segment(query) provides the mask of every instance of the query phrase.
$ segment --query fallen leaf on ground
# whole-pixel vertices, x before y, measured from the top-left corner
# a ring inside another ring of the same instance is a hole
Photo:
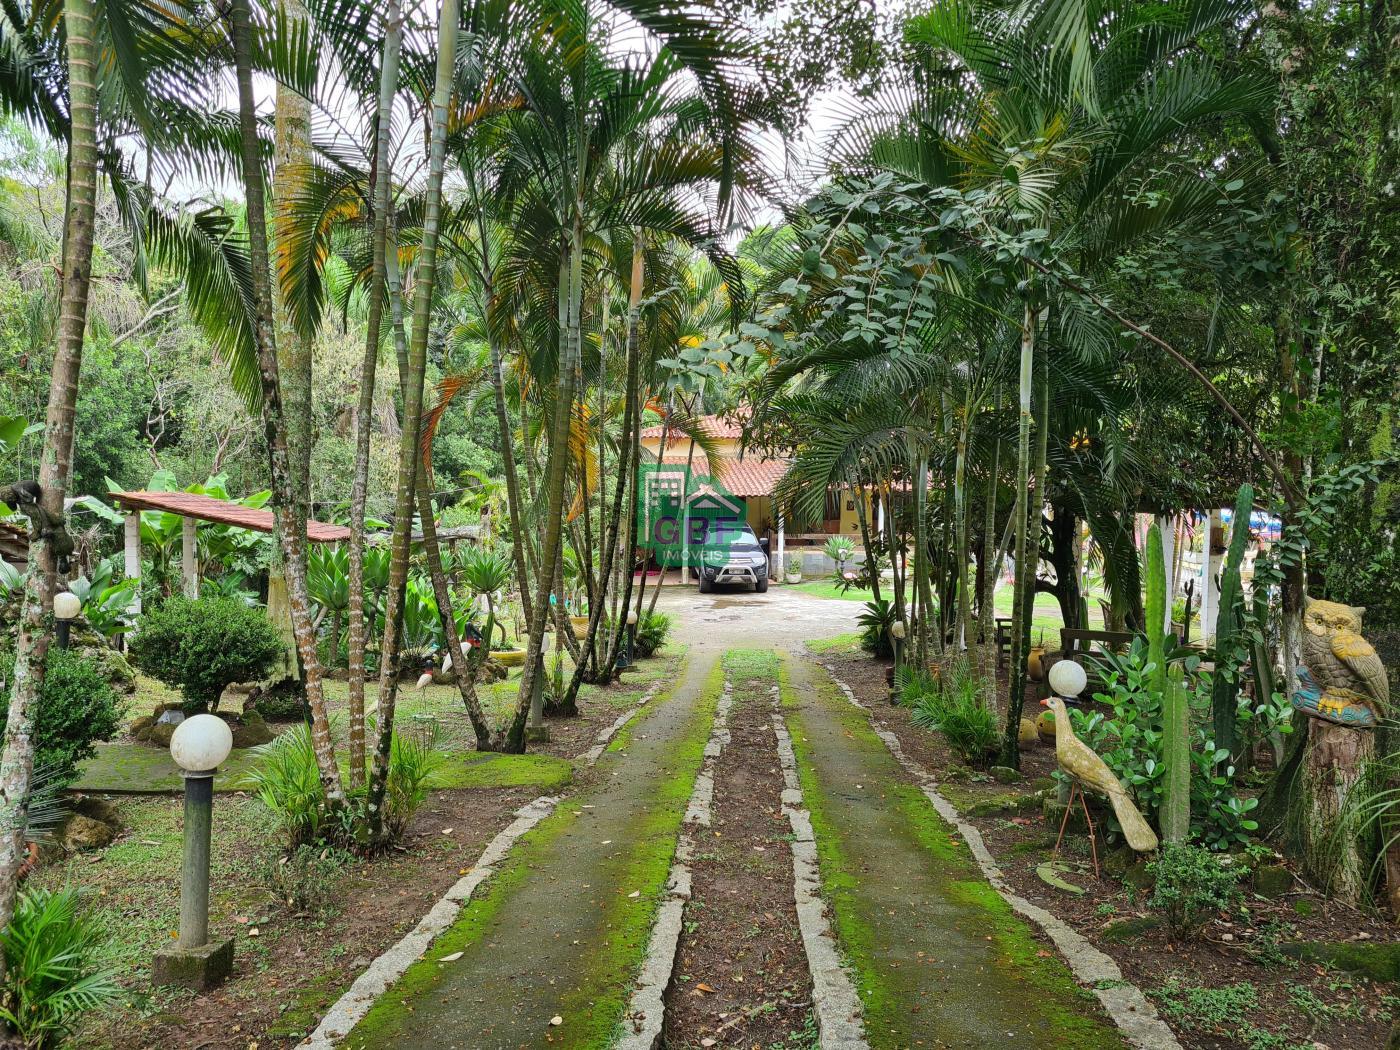
[[[563,1018],[559,1015],[554,1015],[549,1022],[550,1026],[560,1026],[563,1022]]]
[[[459,951],[443,957],[438,961],[444,963],[456,961],[464,956],[464,952]]]
[[[707,994],[714,994],[717,990],[706,983],[702,982],[696,985],[696,991]]]

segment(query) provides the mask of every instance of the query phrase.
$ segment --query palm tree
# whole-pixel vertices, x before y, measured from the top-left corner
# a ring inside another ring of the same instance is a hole
[[[413,513],[419,489],[418,448],[431,306],[435,279],[449,115],[461,10],[459,0],[443,0],[439,13],[437,66],[432,97],[431,133],[422,236],[417,255],[411,332],[407,349],[407,369],[401,378],[404,400],[404,422],[401,438],[389,585],[380,668],[379,735],[369,785],[370,834],[377,840],[383,833],[382,811],[391,749],[398,674],[399,630],[407,581]],[[444,623],[457,667],[466,668],[451,618]],[[395,259],[389,292],[396,292],[397,265]],[[431,527],[431,506],[423,521],[425,532]],[[390,253],[386,248],[384,256],[387,267]]]
[[[71,471],[76,403],[88,307],[98,171],[97,110],[97,54],[92,0],[64,0],[68,95],[68,187],[57,347],[52,368],[39,480],[42,509],[59,530],[44,527],[30,547],[27,578],[16,646],[16,658],[0,766],[0,924],[3,928],[13,912],[20,868],[25,856],[24,830],[26,826],[34,759],[33,736],[38,697],[44,677],[54,596],[66,571],[71,541],[64,547],[65,496]]]
[[[253,332],[257,356],[273,496],[275,529],[287,581],[289,606],[299,659],[304,673],[312,737],[323,792],[328,805],[336,808],[345,800],[325,706],[322,677],[309,607],[305,526],[298,527],[295,486],[287,444],[287,422],[282,405],[273,315],[273,300],[261,152],[252,82],[252,36],[249,0],[232,0],[229,11],[229,25],[237,80],[243,178],[248,219],[252,299]]]

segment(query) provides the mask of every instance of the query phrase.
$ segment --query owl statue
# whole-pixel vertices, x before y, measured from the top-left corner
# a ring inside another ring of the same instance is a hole
[[[1386,670],[1375,650],[1360,634],[1363,608],[1307,597],[1304,601],[1302,651],[1305,668],[1300,668],[1300,689],[1292,698],[1293,706],[1311,716],[1342,725],[1360,728],[1374,726],[1389,713],[1389,688]]]

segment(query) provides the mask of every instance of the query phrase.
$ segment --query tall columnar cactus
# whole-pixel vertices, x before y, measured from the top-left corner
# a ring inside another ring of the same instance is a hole
[[[1165,626],[1167,605],[1166,576],[1162,537],[1159,526],[1154,523],[1148,532],[1146,552],[1146,589],[1145,612],[1149,660],[1152,666],[1152,687],[1162,698],[1163,724],[1164,800],[1159,812],[1162,836],[1166,842],[1184,842],[1189,835],[1190,821],[1190,802],[1189,705],[1181,669],[1168,672],[1165,647]]]
[[[1235,718],[1239,686],[1239,672],[1244,641],[1241,618],[1243,600],[1240,573],[1253,503],[1253,488],[1246,482],[1239,490],[1231,525],[1231,536],[1221,581],[1214,647],[1216,655],[1211,704],[1216,748],[1226,748],[1233,754],[1236,749]]]

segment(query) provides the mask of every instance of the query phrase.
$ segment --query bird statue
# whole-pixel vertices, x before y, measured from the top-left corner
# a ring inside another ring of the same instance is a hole
[[[1384,665],[1372,645],[1361,635],[1363,608],[1305,597],[1301,649],[1307,675],[1300,674],[1300,689],[1292,698],[1293,706],[1311,716],[1345,726],[1360,728],[1374,726],[1387,716],[1389,707],[1389,685]]]
[[[1059,768],[1071,778],[1073,785],[1082,791],[1090,789],[1108,798],[1128,845],[1137,853],[1148,853],[1158,849],[1158,838],[1121,783],[1101,758],[1074,734],[1064,702],[1060,697],[1052,696],[1041,701],[1054,715],[1056,757]]]

